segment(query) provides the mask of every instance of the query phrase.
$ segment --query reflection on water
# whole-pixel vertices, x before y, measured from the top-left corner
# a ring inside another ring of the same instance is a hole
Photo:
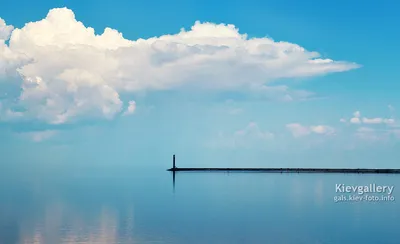
[[[397,202],[375,203],[334,203],[335,183],[356,184],[360,185],[374,183],[400,186],[400,177],[392,175],[299,174],[237,173],[177,173],[174,178],[170,172],[161,171],[98,171],[57,173],[42,175],[35,174],[13,175],[3,173],[0,182],[0,244],[85,243],[176,243],[180,244],[243,243],[399,243],[399,233],[400,209]],[[396,188],[393,196],[400,197]]]
[[[46,243],[80,243],[84,244],[89,243],[118,243],[121,238],[127,243],[133,243],[132,230],[132,216],[126,216],[126,221],[125,229],[122,233],[118,233],[118,221],[116,213],[113,210],[105,208],[101,210],[97,216],[93,216],[93,219],[82,219],[82,217],[73,212],[69,212],[60,205],[56,204],[49,207],[42,219],[37,219],[33,226],[25,226],[21,231],[21,243],[27,244],[33,243],[37,244]]]

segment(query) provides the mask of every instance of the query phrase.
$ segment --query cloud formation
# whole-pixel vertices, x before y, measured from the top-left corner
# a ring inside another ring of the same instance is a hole
[[[250,122],[244,129],[236,131],[235,133],[235,137],[240,140],[246,138],[246,137],[250,137],[254,139],[262,139],[260,140],[272,139],[274,138],[274,134],[272,133],[267,131],[263,131],[259,128],[258,124],[254,122]]]
[[[293,136],[297,138],[309,135],[313,133],[315,134],[326,135],[332,135],[335,133],[335,129],[332,127],[325,125],[305,126],[302,125],[298,123],[290,123],[292,124],[287,124],[286,127],[290,132]]]
[[[10,25],[6,25],[6,23],[1,17],[0,20],[0,40],[8,40],[9,37],[11,33],[14,28],[14,27]]]
[[[134,101],[129,101],[128,104],[128,106],[125,112],[124,111],[124,115],[129,115],[134,113],[136,109],[136,102]]]
[[[7,104],[6,110],[12,112],[21,112],[23,119],[33,119],[52,124],[62,124],[76,121],[83,118],[104,118],[111,119],[120,114],[124,114],[123,110],[124,102],[119,95],[123,92],[134,95],[138,92],[159,90],[182,89],[251,90],[252,87],[263,86],[276,79],[316,76],[358,68],[359,64],[322,58],[317,52],[308,51],[299,45],[287,42],[278,42],[268,38],[249,38],[233,25],[196,22],[190,29],[147,39],[129,40],[124,38],[121,32],[107,27],[101,35],[96,35],[94,29],[75,19],[74,12],[66,8],[51,9],[46,17],[39,21],[27,23],[24,27],[15,29],[0,18],[0,76],[13,76],[21,81],[12,83],[22,91],[18,94],[9,94],[3,104]],[[290,99],[297,96],[303,97],[308,95],[303,93],[292,93],[285,98]],[[7,118],[4,111],[0,120]]]
[[[277,85],[271,86],[273,85],[257,84],[251,84],[250,86],[250,90],[255,96],[260,97],[266,97],[272,99],[270,100],[274,100],[286,102],[290,102],[296,100],[301,100],[299,101],[306,100],[312,98],[315,94],[311,92],[303,90],[296,90],[292,89],[286,85]]]
[[[395,122],[394,119],[377,118],[363,118],[362,121],[365,124],[383,124],[381,123],[388,124],[393,124]]]
[[[269,142],[273,142],[275,138],[275,134],[269,131],[262,130],[259,125],[255,122],[250,122],[242,129],[237,130],[229,133],[225,133],[221,131],[219,132],[217,138],[214,138],[206,145],[212,147],[233,148],[245,148],[249,147],[254,148],[261,148],[266,149]]]
[[[353,117],[348,120],[343,118],[339,122],[345,123],[356,124],[355,131],[353,131],[353,135],[357,138],[365,141],[372,142],[377,142],[388,141],[399,138],[399,134],[397,129],[398,125],[394,115],[395,109],[392,105],[388,105],[388,109],[390,113],[390,117],[386,118],[380,117],[374,117],[370,118],[366,117],[362,117],[361,112],[357,111],[353,113]]]
[[[385,118],[377,117],[373,118],[361,117],[361,112],[359,111],[357,111],[353,113],[353,117],[348,121],[352,124],[383,124],[392,125],[396,122],[394,118]],[[339,122],[346,123],[347,120],[343,118],[339,120],[341,121]],[[389,106],[389,108],[392,112],[393,111],[393,107],[391,106]]]
[[[363,140],[372,142],[376,141],[380,141],[387,140],[389,135],[390,135],[390,132],[386,131],[378,130],[373,128],[367,127],[361,127],[357,129],[355,135],[356,137]]]
[[[58,133],[56,132],[58,131],[50,130],[46,130],[44,131],[35,131],[26,133],[25,135],[27,135],[32,141],[37,142],[41,142],[49,139]]]

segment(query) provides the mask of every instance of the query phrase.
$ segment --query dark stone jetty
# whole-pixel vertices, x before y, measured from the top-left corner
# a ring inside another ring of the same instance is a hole
[[[256,172],[275,173],[273,172],[280,173],[350,173],[373,174],[400,174],[400,169],[382,169],[360,168],[180,168],[176,167],[175,159],[175,155],[173,155],[173,167],[167,170],[169,171],[178,172],[206,172],[211,171],[221,172],[225,171],[226,172]]]
[[[351,168],[171,168],[167,170],[170,171],[178,172],[183,171],[223,171],[232,172],[230,171],[243,172],[268,172],[272,173],[275,172],[298,173],[372,173],[376,174],[380,173],[385,174],[400,174],[400,169],[383,169]]]

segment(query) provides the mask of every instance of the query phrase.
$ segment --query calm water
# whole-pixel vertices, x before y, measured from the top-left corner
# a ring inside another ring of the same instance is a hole
[[[1,174],[0,187],[0,244],[39,243],[180,243],[184,244],[283,243],[303,243],[308,244],[321,243],[372,243],[400,243],[400,176],[390,175],[320,174],[212,173],[177,173],[174,189],[171,173],[162,168],[145,170],[123,168],[119,169],[98,166],[90,168],[56,167],[37,168],[33,167],[21,169],[4,167]],[[337,195],[334,188],[337,183],[362,185],[372,183],[395,186],[393,195],[398,202],[381,202],[335,203],[333,198]]]

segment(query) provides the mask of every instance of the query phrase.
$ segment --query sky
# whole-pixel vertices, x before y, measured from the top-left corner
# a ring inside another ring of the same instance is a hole
[[[400,108],[399,79],[400,34],[397,30],[400,22],[400,17],[396,11],[400,4],[394,1],[310,1],[281,0],[277,1],[237,1],[233,2],[189,1],[35,1],[17,1],[1,4],[0,13],[0,147],[3,166],[19,162],[42,161],[81,165],[87,162],[103,162],[160,168],[169,166],[171,155],[175,153],[184,166],[340,167],[386,167],[399,168],[400,126],[397,115]]]

